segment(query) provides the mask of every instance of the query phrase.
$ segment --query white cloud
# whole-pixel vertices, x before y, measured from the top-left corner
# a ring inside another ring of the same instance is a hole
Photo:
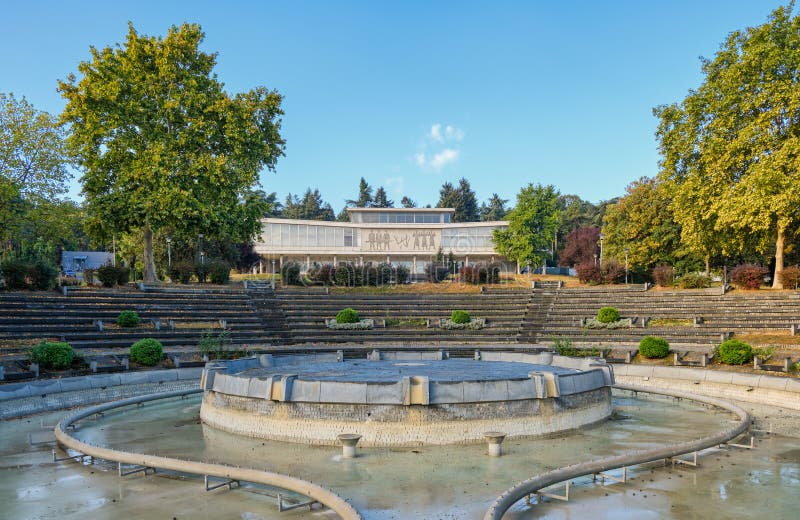
[[[460,152],[454,149],[446,148],[440,152],[436,153],[429,162],[430,166],[437,170],[440,169],[446,165],[456,161],[458,159]]]
[[[445,138],[448,140],[455,141],[457,142],[462,140],[464,136],[464,132],[460,129],[450,125],[445,126]]]
[[[441,131],[441,124],[435,122],[432,126],[428,135],[429,139],[436,142],[443,142],[443,137]]]
[[[426,158],[424,153],[418,153],[414,155],[414,159],[418,166],[422,167],[424,166],[426,162]]]
[[[383,180],[388,190],[396,200],[395,199],[395,203],[399,205],[399,199],[405,195],[405,178],[402,176],[397,176],[393,177],[388,177]]]

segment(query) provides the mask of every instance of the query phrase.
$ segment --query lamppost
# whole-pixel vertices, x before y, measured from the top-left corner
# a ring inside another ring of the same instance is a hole
[[[271,285],[273,290],[275,290],[275,267],[276,263],[275,259],[271,259],[272,268]]]
[[[170,237],[166,237],[166,241],[168,250],[168,268],[172,269],[171,268],[171,244],[172,240]]]
[[[200,263],[203,264],[204,264],[205,252],[206,251],[201,251],[200,254]]]
[[[596,253],[593,254],[594,260],[594,265],[597,266],[598,260],[598,254]]]
[[[603,263],[603,247],[605,235],[601,232],[599,236],[600,242],[600,252],[599,261],[601,267]]]
[[[625,282],[626,286],[628,284],[629,264],[628,262],[629,248],[626,247],[624,250],[625,256]]]
[[[200,255],[201,259],[201,264],[202,262],[202,255],[204,234],[199,232],[198,237],[199,241],[198,242],[198,254]]]

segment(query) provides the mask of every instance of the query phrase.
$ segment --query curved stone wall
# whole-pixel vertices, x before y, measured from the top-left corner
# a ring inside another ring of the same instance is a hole
[[[235,434],[293,442],[328,445],[335,444],[340,433],[358,433],[364,446],[407,446],[482,442],[486,431],[502,431],[510,437],[536,436],[574,429],[606,419],[612,411],[610,386],[613,382],[613,372],[610,366],[596,360],[565,358],[548,354],[483,353],[475,360],[446,360],[441,353],[413,353],[419,363],[407,363],[410,353],[383,352],[372,354],[373,362],[344,362],[334,354],[281,357],[264,356],[228,363],[208,364],[201,382],[205,392],[201,407],[201,419],[208,425]],[[308,373],[310,364],[316,370],[314,378]],[[378,375],[368,373],[373,366]]]

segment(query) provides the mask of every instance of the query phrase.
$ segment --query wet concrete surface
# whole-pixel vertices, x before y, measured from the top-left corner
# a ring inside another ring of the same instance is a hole
[[[485,445],[361,449],[357,459],[342,459],[340,448],[297,445],[237,437],[199,424],[199,398],[166,401],[112,413],[81,423],[75,435],[91,442],[134,451],[268,469],[310,480],[350,498],[367,519],[442,519],[481,518],[491,500],[517,482],[545,470],[587,459],[696,438],[729,422],[729,415],[682,401],[660,398],[638,398],[616,394],[614,419],[598,426],[556,437],[505,441],[503,458],[487,457]],[[204,492],[202,479],[165,475],[117,477],[116,466],[109,463],[81,464],[71,462],[51,463],[51,444],[30,445],[29,440],[47,440],[47,430],[62,414],[56,413],[0,423],[0,518],[66,519],[109,518],[223,519],[334,518],[334,513],[319,510],[278,513],[272,490],[246,485],[241,489]],[[800,486],[800,438],[774,434],[758,439],[756,450],[716,449],[701,453],[699,468],[646,465],[628,469],[629,484],[592,484],[590,478],[574,480],[569,503],[550,501],[529,508],[520,501],[506,516],[511,519],[546,518],[551,519],[752,518],[761,514],[773,518],[796,518]],[[796,432],[800,419],[794,413],[758,406],[763,425],[774,421],[784,433]]]

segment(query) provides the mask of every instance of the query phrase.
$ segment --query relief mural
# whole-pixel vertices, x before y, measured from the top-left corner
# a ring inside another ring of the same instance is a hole
[[[440,238],[441,232],[434,230],[410,230],[406,231],[394,230],[366,230],[362,229],[361,233],[362,239],[362,250],[374,252],[395,251],[424,252],[437,251],[440,244]]]

